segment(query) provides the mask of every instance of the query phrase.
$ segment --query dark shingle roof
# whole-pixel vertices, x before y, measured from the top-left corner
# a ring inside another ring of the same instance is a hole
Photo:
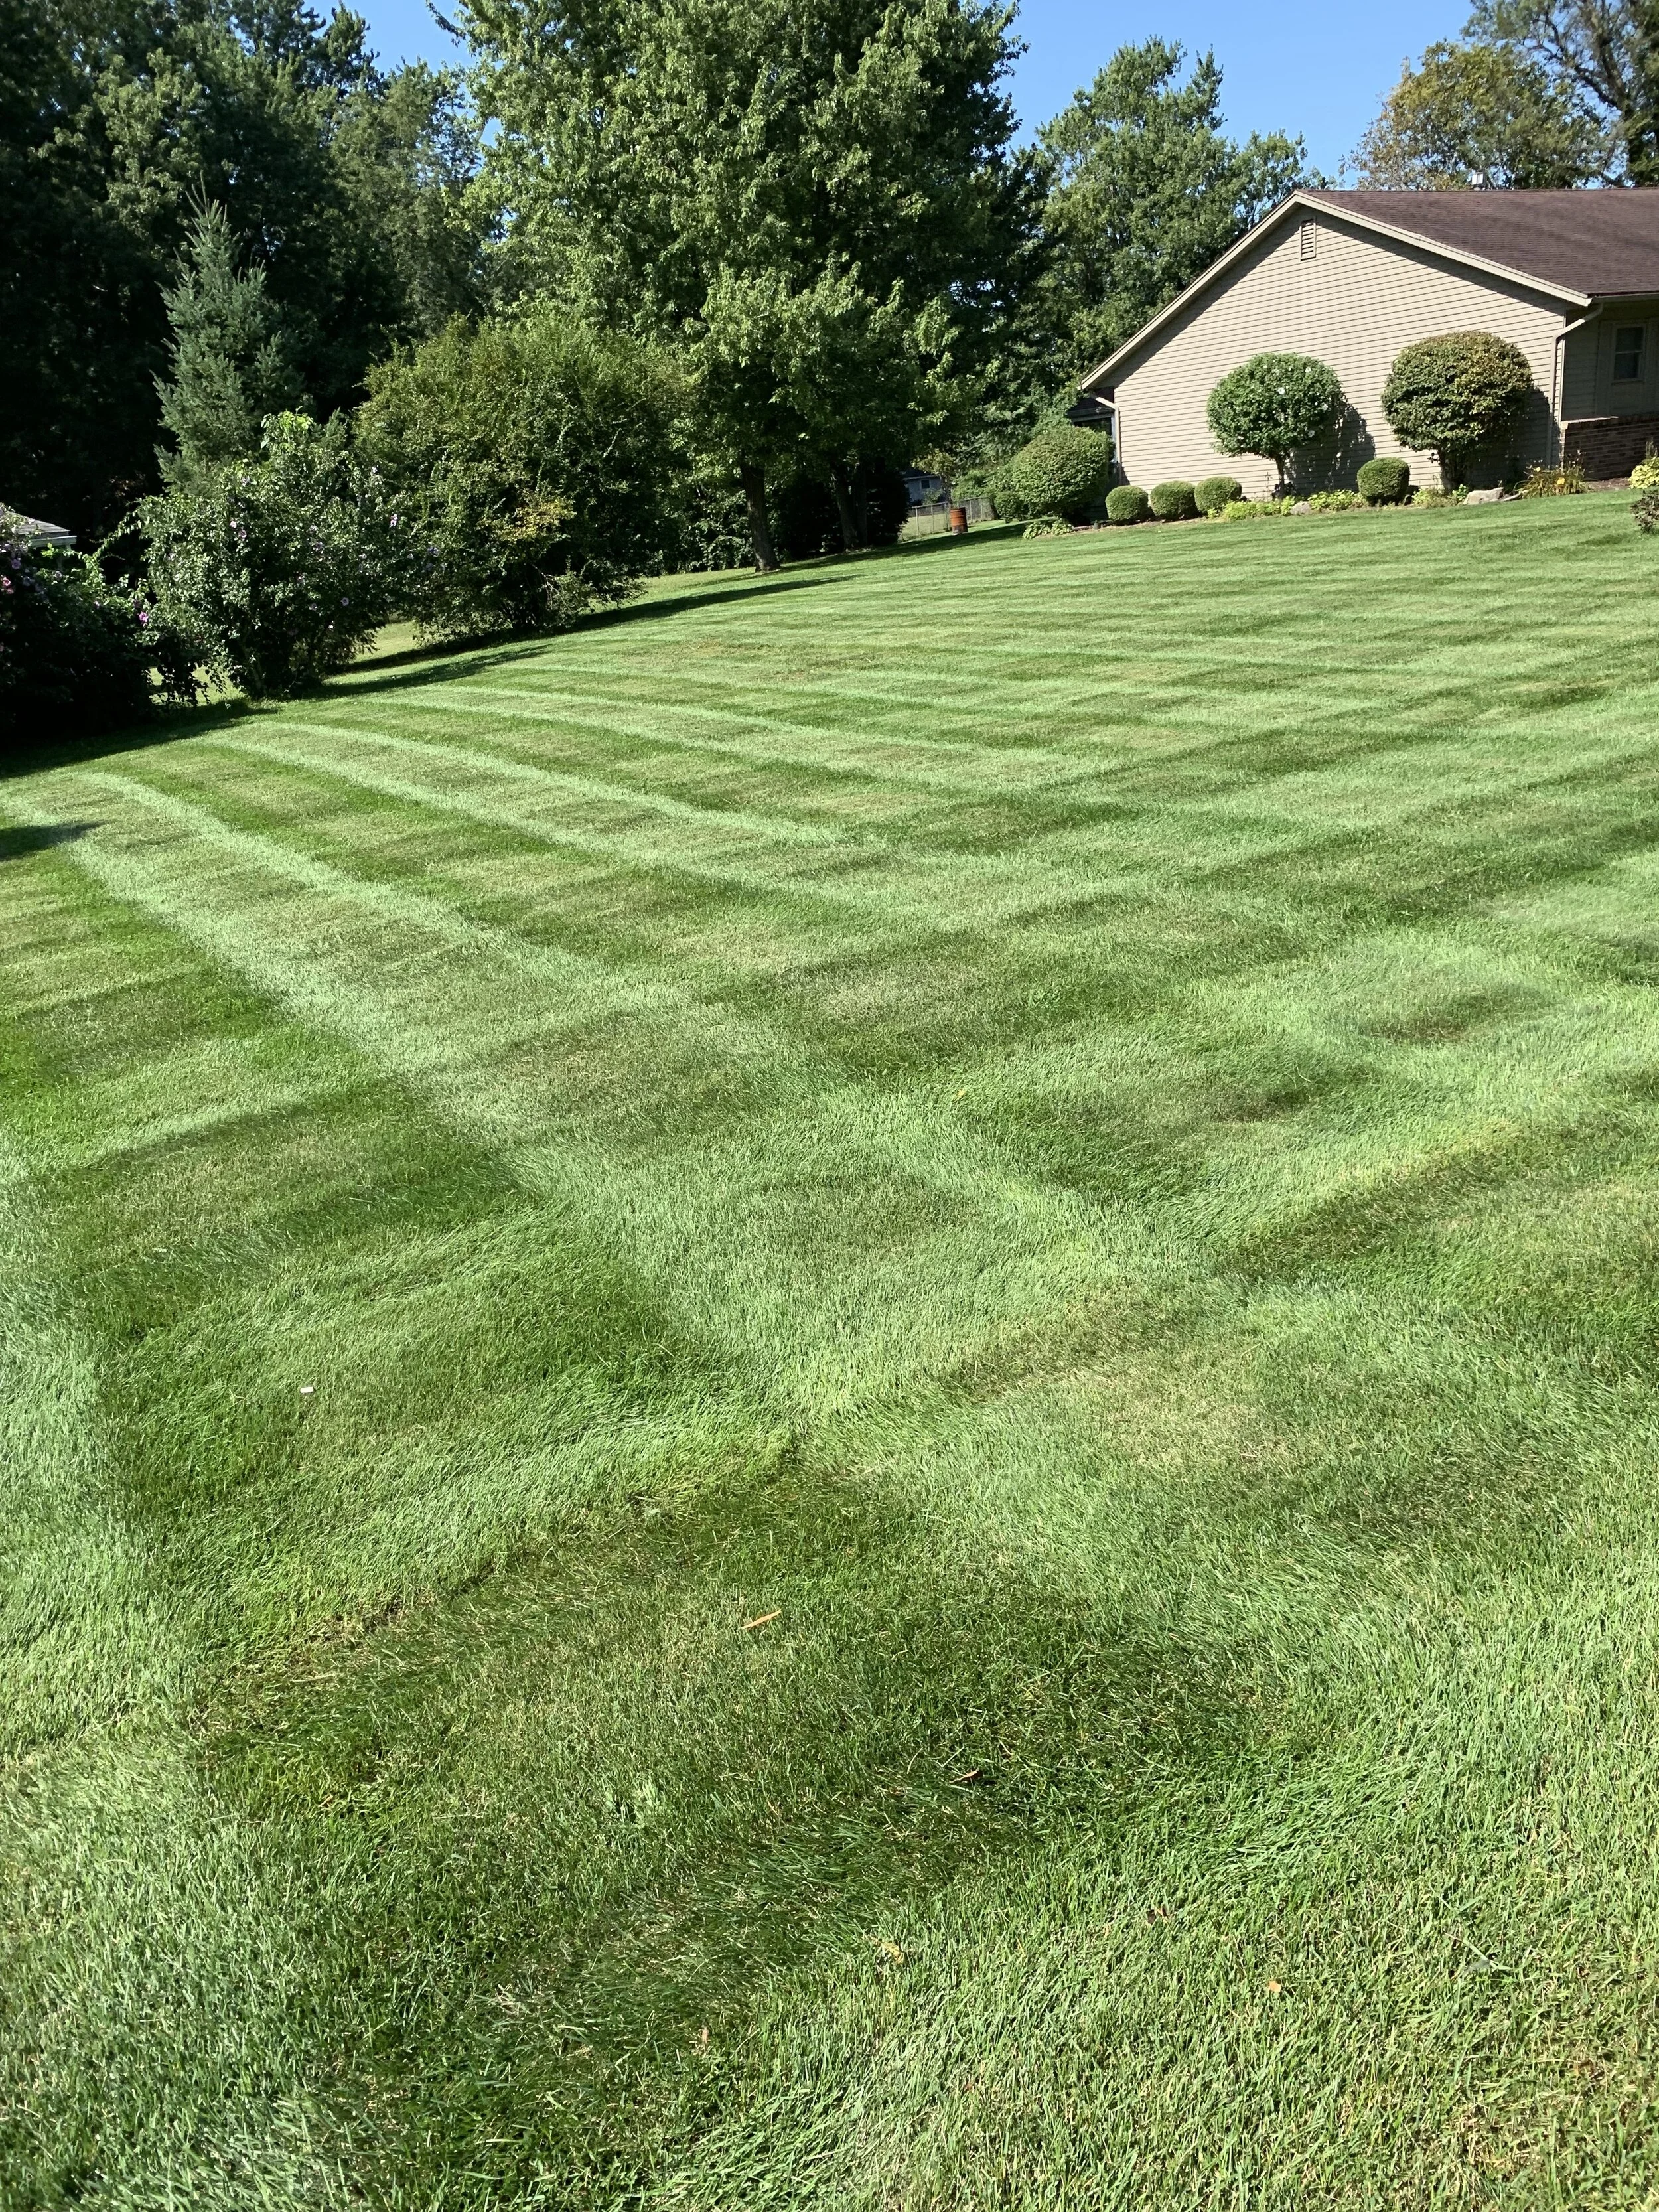
[[[1659,186],[1656,188],[1540,191],[1314,191],[1301,196],[1556,286],[1590,297],[1659,293]]]

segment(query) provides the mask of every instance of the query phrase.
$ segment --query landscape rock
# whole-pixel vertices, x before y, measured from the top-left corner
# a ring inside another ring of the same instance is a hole
[[[1464,501],[1465,505],[1495,503],[1502,501],[1506,498],[1506,494],[1501,487],[1468,492]]]
[[[1304,500],[1295,504],[1291,510],[1293,514],[1301,515],[1311,514],[1313,511],[1310,502]]]

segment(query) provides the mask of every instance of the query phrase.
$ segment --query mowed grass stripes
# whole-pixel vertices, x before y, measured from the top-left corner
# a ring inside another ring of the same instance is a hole
[[[0,1467],[4,1468],[0,2203],[20,2208],[769,2208],[1650,2206],[1659,2188],[1659,574],[1619,500],[945,545],[752,579],[670,580],[621,615],[556,641],[374,664],[283,710],[209,715],[139,744],[31,755],[0,781]]]

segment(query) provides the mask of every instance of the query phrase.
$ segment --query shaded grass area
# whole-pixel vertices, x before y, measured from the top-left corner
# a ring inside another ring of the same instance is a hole
[[[1654,1249],[1659,1239],[1659,780],[1652,556],[1618,501],[1321,524],[922,546],[757,586],[686,582],[550,647],[380,662],[280,713],[217,717],[131,749],[38,755],[0,784],[4,1785],[0,2200],[24,2207],[1648,2205],[1658,2184]]]

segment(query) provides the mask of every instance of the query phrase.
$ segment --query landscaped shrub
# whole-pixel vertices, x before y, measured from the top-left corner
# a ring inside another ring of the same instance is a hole
[[[1106,511],[1109,521],[1115,525],[1135,525],[1148,520],[1151,511],[1151,502],[1147,493],[1141,488],[1131,485],[1115,487],[1107,496]]]
[[[1189,483],[1176,480],[1153,485],[1148,497],[1152,515],[1161,520],[1180,521],[1194,519],[1198,512],[1195,487]]]
[[[1659,489],[1659,452],[1650,441],[1644,459],[1637,464],[1630,477],[1631,489],[1639,494],[1647,490]]]
[[[1415,491],[1407,503],[1413,507],[1420,508],[1437,507],[1463,503],[1468,495],[1462,486],[1449,489],[1440,486],[1422,486]]]
[[[1242,498],[1242,485],[1237,478],[1225,475],[1206,477],[1194,487],[1195,503],[1200,514],[1212,516],[1219,514],[1228,503]]]
[[[1239,499],[1228,501],[1221,512],[1221,519],[1227,520],[1271,519],[1288,515],[1293,511],[1297,503],[1291,496],[1257,500]]]
[[[183,701],[195,696],[191,653],[144,593],[111,586],[90,556],[30,544],[20,516],[0,507],[0,738],[7,742],[95,733],[139,722],[153,704],[153,675],[163,696]]]
[[[1105,434],[1061,422],[1041,430],[997,472],[994,495],[1000,517],[1012,520],[1031,520],[1048,516],[1060,516],[1070,521],[1081,521],[1098,501],[1109,481],[1113,453],[1111,441]]]
[[[1456,484],[1472,456],[1515,426],[1534,388],[1530,363],[1518,346],[1492,333],[1476,331],[1452,333],[1417,342],[1397,355],[1384,386],[1381,404],[1389,424],[1403,444],[1433,453],[1439,463],[1443,489]]]
[[[258,457],[206,468],[191,483],[145,501],[140,513],[152,590],[166,619],[198,641],[206,665],[252,697],[285,697],[345,665],[396,609],[410,598],[432,554],[417,541],[380,475],[356,457],[343,416],[321,426],[302,415],[268,417]]]
[[[1577,495],[1587,490],[1583,470],[1575,463],[1555,467],[1535,464],[1516,488],[1516,495],[1524,498],[1538,498]]]
[[[1659,481],[1644,486],[1632,508],[1638,530],[1644,534],[1652,534],[1659,526]]]
[[[552,302],[541,301],[520,314],[472,327],[458,319],[429,342],[375,368],[356,427],[362,450],[380,470],[401,516],[435,552],[416,577],[410,610],[429,636],[457,637],[564,628],[588,607],[624,599],[638,577],[659,566],[677,519],[671,511],[684,393],[678,375],[664,356],[629,337],[592,331]]]
[[[1358,470],[1357,478],[1358,489],[1368,505],[1395,504],[1404,501],[1410,488],[1410,465],[1401,458],[1378,456],[1364,463]]]
[[[1359,492],[1334,489],[1320,491],[1310,495],[1306,503],[1310,510],[1316,514],[1343,512],[1364,508],[1369,503]]]
[[[1255,454],[1273,462],[1282,488],[1290,456],[1324,437],[1344,405],[1344,393],[1335,373],[1321,362],[1300,355],[1266,353],[1255,356],[1220,380],[1209,396],[1206,412],[1211,432],[1221,453]]]

